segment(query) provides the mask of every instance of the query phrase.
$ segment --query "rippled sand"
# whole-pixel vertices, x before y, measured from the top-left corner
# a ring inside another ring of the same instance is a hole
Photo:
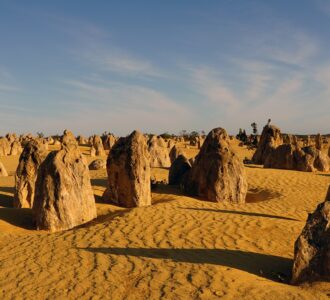
[[[314,173],[264,169],[253,165],[246,166],[249,184],[247,205],[232,205],[207,202],[184,196],[175,187],[159,186],[153,193],[153,206],[145,208],[125,209],[101,203],[101,197],[106,185],[106,170],[90,172],[97,202],[98,218],[90,223],[68,231],[52,234],[33,230],[30,209],[11,209],[12,203],[15,170],[19,157],[4,157],[3,161],[11,176],[0,180],[0,299],[7,299],[215,299],[327,299],[330,294],[330,283],[319,283],[297,287],[288,284],[292,262],[294,242],[305,223],[307,216],[323,200],[330,181],[330,174]],[[167,169],[152,169],[158,179],[167,178]],[[251,157],[252,151],[235,146],[243,157]],[[191,157],[197,153],[197,149],[186,149]]]

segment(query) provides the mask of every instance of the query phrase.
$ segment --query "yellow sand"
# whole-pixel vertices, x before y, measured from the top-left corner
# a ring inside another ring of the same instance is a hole
[[[18,160],[18,156],[1,158],[11,176],[0,180],[0,299],[192,299],[326,299],[330,292],[329,283],[319,283],[298,287],[287,284],[292,264],[294,242],[304,226],[307,215],[324,199],[326,190],[330,182],[330,175],[326,174],[264,169],[256,166],[246,166],[249,184],[248,204],[243,205],[232,205],[207,202],[183,196],[177,188],[161,186],[153,192],[153,206],[145,208],[125,209],[101,203],[97,204],[98,218],[89,224],[64,232],[52,234],[33,230],[30,209],[11,209],[12,202],[15,170]],[[99,203],[106,184],[106,171],[91,171],[92,184]],[[252,152],[233,143],[241,157],[251,157]],[[166,178],[168,170],[155,168],[153,172],[159,179]],[[191,148],[187,150],[189,157],[196,155],[197,149]],[[88,154],[88,149],[84,147],[84,153]]]

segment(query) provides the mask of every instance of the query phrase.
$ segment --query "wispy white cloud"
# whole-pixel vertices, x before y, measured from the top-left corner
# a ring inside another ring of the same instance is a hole
[[[225,78],[214,69],[204,65],[205,66],[192,66],[186,67],[186,71],[188,74],[188,78],[191,82],[191,85],[195,91],[203,97],[203,101],[207,101],[211,104],[218,105],[222,105],[228,108],[236,107],[240,103],[235,94],[234,90],[226,85]]]
[[[73,52],[76,58],[79,58],[82,62],[90,67],[94,70],[104,72],[118,73],[122,75],[134,76],[143,77],[165,77],[164,73],[155,67],[151,62],[147,60],[142,58],[138,58],[133,55],[127,53],[123,50],[115,47],[98,46],[84,48],[83,50],[79,49],[74,50]]]
[[[127,133],[135,128],[138,128],[145,131],[150,131],[150,126],[154,126],[153,132],[158,132],[170,130],[175,131],[191,118],[191,113],[188,107],[179,104],[177,100],[173,99],[161,92],[154,89],[143,86],[107,81],[101,81],[96,83],[95,81],[71,80],[67,80],[64,82],[68,87],[68,91],[71,101],[65,105],[75,107],[73,111],[79,114],[88,116],[88,123],[91,128],[99,127],[108,128],[119,133]],[[80,122],[80,129],[84,122]],[[71,125],[75,126],[74,121]]]

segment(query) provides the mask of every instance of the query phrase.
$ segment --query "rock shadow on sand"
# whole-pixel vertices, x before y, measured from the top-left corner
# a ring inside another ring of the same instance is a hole
[[[215,212],[219,213],[230,214],[235,214],[247,216],[258,217],[269,218],[285,220],[294,221],[300,221],[300,220],[288,217],[282,216],[273,215],[260,213],[250,212],[241,211],[227,210],[216,209],[202,208],[182,207],[179,208],[183,209],[199,211]]]
[[[0,208],[0,220],[2,220],[8,223],[17,227],[20,227],[24,229],[31,230],[35,229],[33,222],[32,210],[27,208]]]
[[[245,199],[246,203],[256,203],[264,201],[271,200],[277,198],[278,198],[282,195],[279,192],[265,189],[261,189],[255,188],[253,189],[249,189]]]
[[[163,259],[182,263],[205,264],[212,264],[237,269],[268,279],[279,282],[288,282],[291,276],[292,260],[290,259],[277,256],[258,253],[248,252],[238,250],[220,249],[172,249],[150,248],[79,248],[79,249],[95,253],[101,253],[111,255],[119,255],[132,256],[140,258]]]

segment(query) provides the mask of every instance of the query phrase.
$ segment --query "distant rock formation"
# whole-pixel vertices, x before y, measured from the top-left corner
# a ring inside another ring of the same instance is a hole
[[[301,283],[306,281],[325,280],[330,281],[330,202],[330,186],[325,201],[317,206],[316,210],[311,214],[309,214],[305,227],[295,243],[294,252],[294,263],[292,273],[292,283],[295,284]]]
[[[167,146],[166,142],[164,141],[162,137],[157,136],[153,136],[148,142],[148,147],[150,154],[150,161],[151,167],[164,167],[166,168],[171,166],[171,163]]]
[[[110,134],[109,135],[103,136],[102,137],[102,141],[104,149],[105,150],[111,150],[111,149],[114,145],[115,144],[117,139],[116,138],[114,135]]]
[[[94,160],[94,161],[90,163],[89,168],[91,170],[95,170],[106,169],[106,160],[102,159],[98,159]]]
[[[2,137],[1,139],[0,137],[0,156],[5,156],[10,155],[11,149],[11,145],[7,138],[6,137]]]
[[[272,125],[267,124],[263,129],[259,143],[256,151],[254,154],[252,159],[253,163],[258,164],[264,164],[265,161],[268,155],[275,149],[282,144],[283,144],[283,141],[281,136],[281,132],[279,128],[273,125]]]
[[[316,170],[326,172],[330,170],[330,158],[325,154],[318,150],[312,146],[305,147],[301,148],[292,144],[283,144],[278,147],[270,152],[266,159],[264,163],[264,167],[267,168],[283,169],[303,171],[308,172],[312,172]]]
[[[110,151],[107,161],[108,184],[108,188],[104,194],[104,201],[117,204],[124,207],[138,207],[151,205],[150,162],[150,156],[145,138],[139,131],[133,131],[128,137],[120,138]]]
[[[183,185],[185,192],[192,195],[199,196],[207,200],[220,202],[225,201],[236,203],[244,203],[247,192],[247,180],[243,163],[231,148],[229,138],[225,130],[221,128],[216,128],[209,133],[199,153],[196,157],[191,169],[185,178]]]
[[[95,155],[98,156],[104,156],[106,155],[103,145],[101,137],[97,135],[94,135],[92,143],[92,146],[95,150]]]
[[[180,155],[185,155],[184,151],[181,147],[180,149],[177,145],[174,145],[170,151],[170,153],[169,154],[171,163],[173,164],[173,163],[177,158]]]

